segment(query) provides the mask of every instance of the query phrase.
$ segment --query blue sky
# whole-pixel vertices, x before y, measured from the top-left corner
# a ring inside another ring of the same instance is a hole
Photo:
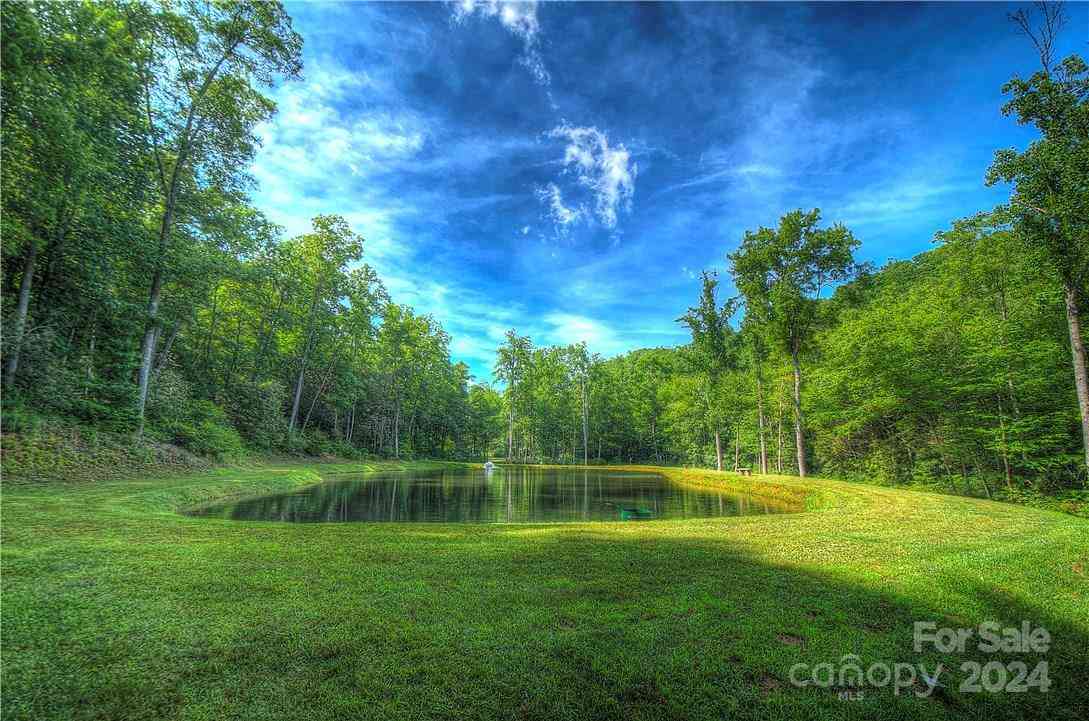
[[[697,298],[700,269],[719,269],[746,229],[773,224],[790,209],[820,207],[827,221],[844,221],[862,241],[860,259],[881,263],[921,252],[950,220],[992,206],[1007,197],[1003,188],[984,188],[983,177],[995,148],[1026,145],[1033,133],[1000,114],[1003,81],[1034,69],[1032,49],[1005,18],[1012,6],[985,4],[585,4],[582,3],[289,4],[288,9],[305,40],[304,79],[274,89],[280,112],[259,130],[264,143],[254,166],[256,204],[291,234],[306,232],[315,213],[341,213],[365,239],[365,259],[379,270],[394,300],[435,316],[452,336],[451,355],[468,363],[479,380],[489,380],[496,347],[511,326],[540,344],[585,342],[602,355],[687,341],[675,319]],[[1073,4],[1061,51],[1085,53],[1089,6]]]

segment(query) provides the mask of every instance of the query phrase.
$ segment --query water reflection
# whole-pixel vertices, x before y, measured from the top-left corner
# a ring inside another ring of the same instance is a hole
[[[764,500],[705,489],[682,488],[655,474],[586,469],[544,469],[529,467],[498,467],[492,472],[462,469],[369,476],[337,476],[327,482],[291,493],[261,497],[197,509],[191,514],[235,519],[301,522],[393,521],[398,522],[485,522],[492,523],[602,521],[714,517],[787,512],[795,509]]]

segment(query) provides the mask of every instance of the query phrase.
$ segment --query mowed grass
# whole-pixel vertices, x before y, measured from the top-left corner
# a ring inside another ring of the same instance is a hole
[[[1085,719],[1089,713],[1089,522],[1072,517],[999,503],[827,481],[762,478],[752,481],[709,472],[661,469],[680,483],[724,485],[804,501],[810,510],[795,514],[687,521],[550,525],[284,524],[185,517],[176,508],[228,496],[290,489],[346,467],[283,465],[166,479],[74,484],[5,484],[2,513],[3,718],[15,719],[561,719],[888,718]],[[834,689],[795,687],[789,680],[793,663],[839,665],[851,653],[864,669],[874,662],[943,663],[942,687],[927,699],[885,688],[863,688],[861,700],[842,700]],[[914,652],[912,623],[925,621],[965,628],[984,622],[1043,624],[1053,636],[1048,653],[985,655],[970,645],[964,653]],[[962,661],[1048,661],[1051,689],[1045,693],[961,693]],[[409,465],[369,464],[374,471]]]

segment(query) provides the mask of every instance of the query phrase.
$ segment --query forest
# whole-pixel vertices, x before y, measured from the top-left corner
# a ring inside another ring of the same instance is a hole
[[[260,0],[87,0],[0,3],[0,367],[0,667],[0,720],[224,719],[578,721],[1089,719],[1089,386],[1084,315],[1089,307],[1089,68],[1081,54],[1087,6],[950,3],[793,3],[281,2]],[[902,179],[947,163],[951,174]]]
[[[1089,74],[1081,57],[1053,58],[1045,41],[1037,73],[1006,84],[1007,105],[993,111],[1038,129],[1040,137],[1024,150],[998,149],[985,183],[1009,186],[1009,203],[949,222],[934,238],[934,249],[878,269],[855,259],[862,238],[816,209],[790,211],[745,234],[734,251],[724,247],[725,273],[704,272],[701,295],[676,315],[692,340],[682,347],[644,349],[605,359],[584,344],[541,347],[512,328],[497,351],[493,378],[475,378],[450,356],[450,338],[438,320],[393,301],[367,260],[367,241],[336,213],[314,217],[309,233],[289,238],[249,201],[258,125],[277,111],[267,90],[301,74],[302,39],[278,4],[11,3],[3,12],[3,432],[30,437],[44,428],[85,429],[130,436],[133,444],[166,443],[218,461],[268,453],[392,458],[505,459],[528,463],[653,463],[846,478],[1008,498],[1083,490],[1089,461],[1089,387],[1080,319],[1087,297],[1089,190]]]

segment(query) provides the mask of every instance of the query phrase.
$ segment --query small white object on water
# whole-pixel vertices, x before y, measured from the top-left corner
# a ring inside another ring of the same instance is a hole
[[[489,459],[484,465],[484,469],[487,474],[493,471],[495,466]]]

